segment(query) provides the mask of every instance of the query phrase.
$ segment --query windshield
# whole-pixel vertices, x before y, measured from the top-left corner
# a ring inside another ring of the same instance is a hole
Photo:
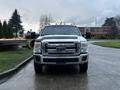
[[[48,35],[79,35],[80,36],[81,35],[79,29],[77,27],[73,26],[46,26],[41,32],[41,36]]]

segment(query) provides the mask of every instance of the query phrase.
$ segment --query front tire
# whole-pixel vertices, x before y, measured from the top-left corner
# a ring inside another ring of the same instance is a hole
[[[80,72],[85,73],[87,72],[88,68],[88,61],[87,63],[81,64],[79,64],[79,68]]]
[[[35,63],[35,60],[34,63],[34,67],[35,73],[38,73],[36,74],[41,73],[42,73],[43,66],[41,64]]]

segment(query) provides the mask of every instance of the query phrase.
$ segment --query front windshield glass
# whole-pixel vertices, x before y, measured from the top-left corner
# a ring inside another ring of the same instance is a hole
[[[79,35],[80,37],[81,34],[78,28],[74,26],[46,26],[41,32],[41,36],[48,35]]]

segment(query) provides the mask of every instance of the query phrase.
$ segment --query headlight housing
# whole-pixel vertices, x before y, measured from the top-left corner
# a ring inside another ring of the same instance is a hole
[[[33,52],[36,53],[41,53],[41,42],[35,42],[34,47],[34,48]]]
[[[88,46],[87,48],[88,44],[87,42],[81,42],[81,51],[80,49],[81,53],[86,53],[87,51]]]

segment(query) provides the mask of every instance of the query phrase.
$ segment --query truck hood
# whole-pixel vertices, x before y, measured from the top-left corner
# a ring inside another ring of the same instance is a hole
[[[86,39],[84,37],[75,35],[47,35],[43,36],[40,36],[35,40],[41,42],[48,41],[46,42],[50,41],[52,42],[59,41],[67,41],[65,42],[70,41],[78,41],[76,42],[86,41]]]

